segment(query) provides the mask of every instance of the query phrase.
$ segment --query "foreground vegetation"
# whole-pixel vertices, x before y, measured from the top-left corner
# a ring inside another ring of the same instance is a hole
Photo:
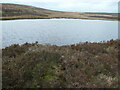
[[[66,46],[45,45],[43,45],[36,43],[28,44],[30,43],[24,43],[26,44],[20,46],[16,44],[6,48],[2,50],[3,56],[2,55],[3,61],[3,88],[85,88],[115,88],[119,87],[118,84],[119,77],[118,74],[118,42],[116,39],[115,41],[111,40],[112,41],[97,43],[90,43],[86,42],[86,43],[72,45]]]
[[[31,6],[22,5],[16,4],[9,4],[1,3],[0,5],[2,5],[2,9],[0,9],[0,14],[2,14],[2,17],[0,17],[1,20],[6,20],[21,19],[43,19],[58,18],[66,18],[81,19],[88,19],[103,20],[118,20],[118,13],[87,13],[71,12],[65,12],[59,11],[49,10],[41,8],[39,8]]]

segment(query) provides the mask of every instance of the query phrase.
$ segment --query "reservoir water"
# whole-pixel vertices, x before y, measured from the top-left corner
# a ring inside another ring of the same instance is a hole
[[[113,21],[95,20],[90,20],[72,19],[34,19],[36,20],[31,19],[29,20],[16,20],[0,21],[1,23],[2,21],[2,32],[1,31],[2,35],[2,47],[6,47],[11,45],[14,44],[22,44],[27,42],[32,43],[36,42],[37,41],[42,44],[46,44],[59,45],[59,46],[64,45],[68,45],[83,42],[87,42],[85,41],[92,42],[96,42],[105,41],[113,39],[118,39],[118,21]]]

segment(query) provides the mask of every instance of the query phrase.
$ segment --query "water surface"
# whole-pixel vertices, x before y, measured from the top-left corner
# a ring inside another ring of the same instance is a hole
[[[90,42],[96,42],[105,41],[118,38],[118,21],[112,21],[94,20],[90,20],[72,19],[37,19],[33,20],[29,19],[31,20],[17,20],[1,21],[3,26],[2,29],[2,47],[6,47],[11,45],[14,44],[22,44],[26,42],[32,43],[36,41],[37,41],[42,44],[46,44],[63,45],[68,45],[83,42],[89,41]]]

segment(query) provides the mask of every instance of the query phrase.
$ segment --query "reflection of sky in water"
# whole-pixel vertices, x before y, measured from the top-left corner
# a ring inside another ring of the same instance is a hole
[[[5,47],[15,43],[22,44],[26,42],[32,43],[33,42],[38,41],[39,43],[46,44],[64,45],[67,45],[76,43],[83,42],[87,41],[94,42],[104,41],[112,39],[117,39],[118,37],[118,26],[117,21],[110,21],[94,20],[90,20],[72,19],[41,19],[37,20],[17,20],[7,21],[3,21],[3,47]]]

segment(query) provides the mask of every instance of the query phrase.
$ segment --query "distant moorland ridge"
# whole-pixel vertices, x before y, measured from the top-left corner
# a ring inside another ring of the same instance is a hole
[[[0,15],[0,20],[5,20],[20,19],[43,19],[58,18],[66,18],[81,19],[88,19],[103,20],[118,20],[118,13],[97,13],[81,12],[67,12],[59,11],[49,10],[45,9],[32,6],[21,5],[17,4],[1,3],[2,7],[2,9],[0,9],[0,14],[2,14],[2,18]]]

